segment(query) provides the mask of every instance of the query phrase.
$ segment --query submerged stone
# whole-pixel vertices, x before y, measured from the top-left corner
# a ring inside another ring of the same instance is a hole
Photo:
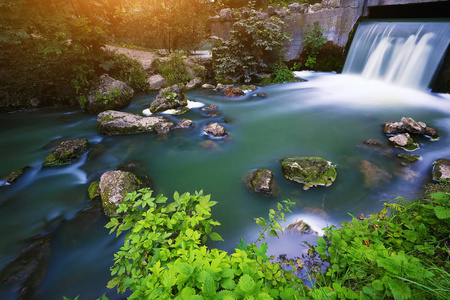
[[[116,217],[117,215],[116,211],[119,205],[123,200],[128,193],[138,190],[140,187],[140,182],[136,175],[133,174],[133,173],[121,171],[108,171],[101,176],[99,187],[102,201],[103,210],[106,216],[111,217]]]
[[[450,159],[440,159],[433,163],[433,180],[438,181],[442,179],[450,179]]]
[[[90,145],[87,139],[76,139],[72,140],[64,141],[58,146],[53,150],[51,151],[44,161],[43,168],[60,166],[64,166],[70,164],[74,161],[78,159],[80,155],[88,151],[90,147]]]
[[[336,169],[336,165],[331,162],[319,157],[294,157],[292,158],[286,158],[281,161],[283,174],[285,178],[299,183],[303,183],[305,190],[319,185],[322,186],[330,186],[335,181],[337,174]]]
[[[402,160],[402,164],[405,165],[409,163],[412,163],[417,161],[421,159],[421,157],[420,155],[416,155],[405,153],[401,153],[396,156],[398,157]]]
[[[377,166],[367,161],[361,161],[360,166],[360,171],[363,175],[365,184],[366,187],[371,188],[376,187],[380,185],[388,182],[392,177],[392,175],[391,175]]]
[[[188,119],[183,119],[182,121],[177,124],[175,128],[178,129],[185,129],[190,128],[195,126],[192,120]]]
[[[210,124],[203,130],[206,134],[210,134],[214,136],[214,137],[218,137],[220,138],[225,136],[229,134],[228,133],[223,126],[222,126],[217,123],[213,123],[211,124]]]
[[[297,232],[301,234],[311,234],[318,235],[318,233],[312,230],[311,226],[304,221],[300,219],[299,219],[290,224],[286,228],[292,232],[296,231]]]
[[[271,195],[276,191],[276,187],[274,179],[274,175],[273,172],[267,169],[259,169],[251,172],[244,176],[244,180],[248,188],[253,192],[257,193],[261,193]]]

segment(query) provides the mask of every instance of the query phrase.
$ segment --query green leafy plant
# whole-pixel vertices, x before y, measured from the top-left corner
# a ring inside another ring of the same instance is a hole
[[[326,39],[323,34],[326,29],[319,27],[319,23],[315,22],[314,24],[309,24],[306,32],[301,40],[303,47],[302,51],[307,55],[306,61],[305,61],[304,65],[312,69],[316,63],[317,55],[322,47],[326,43]]]
[[[186,84],[192,79],[186,69],[186,64],[183,56],[179,53],[172,53],[168,61],[162,62],[158,60],[155,60],[154,63],[159,74],[165,78],[169,86],[177,84]]]
[[[125,83],[136,91],[144,92],[148,91],[148,85],[147,80],[148,76],[139,62],[122,54],[113,54],[107,52],[104,60],[100,62],[99,66],[110,75],[117,80],[123,81]]]
[[[273,66],[272,81],[272,83],[276,84],[281,83],[293,81],[295,78],[294,72],[290,70],[287,65],[281,62],[278,63]]]
[[[445,299],[450,291],[449,283],[450,278],[447,270],[450,266],[449,258],[450,228],[450,195],[446,193],[433,193],[430,200],[418,200],[410,202],[400,197],[397,202],[386,203],[381,211],[361,221],[354,217],[351,222],[340,223],[344,227],[338,229],[333,226],[326,229],[327,234],[326,238],[319,238],[316,250],[330,266],[323,276],[319,275],[319,282],[324,286],[332,287],[338,298],[352,299],[369,298],[385,299],[392,297],[396,299],[403,299],[422,298]]]
[[[263,242],[260,246],[244,243],[232,254],[216,249],[211,249],[204,245],[208,238],[214,241],[222,240],[221,236],[211,228],[220,224],[211,219],[211,207],[216,204],[201,192],[197,192],[193,195],[187,193],[180,195],[175,192],[173,202],[167,204],[167,198],[159,194],[153,199],[151,190],[145,189],[127,195],[117,212],[122,215],[123,219],[114,218],[105,226],[118,235],[126,231],[124,245],[114,256],[115,263],[111,268],[111,273],[114,277],[108,284],[109,288],[117,287],[120,293],[128,289],[132,291],[130,299],[291,299],[301,288],[300,281],[278,263],[271,262],[266,254],[267,244]],[[256,222],[264,227],[257,241],[262,239],[266,232],[276,236],[281,227],[276,218],[284,218],[284,211],[289,210],[290,202],[285,202],[269,212],[269,222],[260,217]]]
[[[252,77],[258,77],[260,72],[270,69],[276,62],[280,61],[283,55],[283,46],[285,42],[290,41],[290,38],[284,29],[285,23],[280,19],[274,16],[268,19],[264,19],[254,11],[245,10],[236,12],[238,19],[231,27],[229,40],[225,40],[218,38],[213,39],[212,55],[213,61],[213,67],[217,78],[220,77],[224,79],[231,78],[248,82],[252,81]]]

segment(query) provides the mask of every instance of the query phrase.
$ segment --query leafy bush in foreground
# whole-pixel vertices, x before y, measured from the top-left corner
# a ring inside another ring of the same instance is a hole
[[[297,271],[305,266],[298,260],[301,266],[291,263],[291,272],[266,255],[267,243],[256,244],[263,240],[266,233],[276,236],[282,228],[277,219],[284,220],[285,213],[293,203],[286,201],[269,211],[269,220],[255,218],[257,224],[263,227],[256,242],[250,244],[240,243],[234,253],[209,248],[203,244],[209,239],[221,240],[220,236],[211,229],[220,223],[211,220],[211,207],[216,203],[202,193],[174,195],[174,202],[166,204],[167,198],[161,195],[153,199],[151,191],[146,189],[129,194],[117,211],[124,216],[122,221],[114,217],[106,226],[118,235],[127,230],[124,245],[115,255],[115,262],[111,269],[114,278],[108,284],[109,288],[117,287],[119,292],[132,291],[131,299],[414,299],[446,299],[450,291],[449,257],[450,233],[450,196],[447,182],[434,188],[435,192],[411,203],[401,198],[397,203],[386,203],[381,211],[363,220],[353,218],[351,222],[342,223],[342,229],[332,226],[326,229],[326,236],[319,239],[315,250],[329,266],[325,273],[319,267],[309,270],[309,288],[296,275]],[[447,188],[443,193],[442,186]]]

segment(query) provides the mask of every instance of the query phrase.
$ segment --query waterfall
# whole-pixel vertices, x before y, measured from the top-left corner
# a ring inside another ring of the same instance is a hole
[[[421,89],[428,89],[442,61],[450,41],[450,22],[381,22],[369,21],[360,23],[357,30],[344,66],[343,73],[350,74],[357,74],[365,78],[383,81],[398,85]]]

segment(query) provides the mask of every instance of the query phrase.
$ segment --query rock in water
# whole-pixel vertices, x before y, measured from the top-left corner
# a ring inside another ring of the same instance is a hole
[[[371,188],[376,187],[380,185],[388,182],[392,177],[390,174],[373,164],[367,161],[361,161],[360,166],[360,172],[363,174],[366,187]]]
[[[88,151],[90,147],[90,145],[87,139],[76,139],[74,140],[63,141],[62,143],[49,153],[43,164],[43,168],[60,166],[64,166],[69,164],[78,159],[80,155]]]
[[[228,133],[225,129],[224,127],[223,127],[217,123],[211,123],[213,124],[209,124],[204,130],[204,131],[206,134],[210,134],[216,137],[223,137],[227,135],[228,135]]]
[[[86,101],[80,100],[82,108],[91,113],[99,113],[108,110],[121,110],[129,105],[134,94],[134,90],[121,81],[115,79],[106,74],[103,74],[94,85],[88,94]]]
[[[113,217],[117,216],[116,211],[119,205],[123,200],[128,193],[138,190],[140,187],[140,182],[136,175],[133,174],[133,173],[121,171],[108,171],[101,176],[99,185],[100,189],[100,195],[102,200],[102,204],[105,215],[109,217]]]
[[[225,88],[224,95],[225,97],[229,97],[240,96],[245,95],[245,93],[242,89],[238,88],[235,88],[229,85]]]
[[[414,141],[408,133],[402,133],[404,134],[399,134],[390,138],[389,137],[389,142],[390,142],[394,145],[408,151],[412,151],[417,149],[420,147]]]
[[[450,179],[450,159],[440,159],[433,163],[433,180],[438,181],[441,179]]]
[[[186,96],[186,89],[182,84],[181,86],[177,85],[173,85],[172,87],[165,88],[160,91],[157,97],[150,105],[150,111],[154,114],[172,109],[176,109],[178,108],[187,106],[188,104]]]
[[[244,177],[244,181],[245,181],[248,188],[253,192],[257,193],[261,193],[271,195],[275,192],[276,188],[274,179],[274,175],[271,170],[266,169],[262,169],[264,170],[258,169],[260,170],[255,170],[251,172]]]
[[[111,110],[100,113],[97,117],[97,126],[100,133],[111,136],[114,135],[131,134],[135,134],[149,132],[155,132],[165,134],[173,127],[173,123],[165,118],[157,116],[144,117],[133,114]]]
[[[322,186],[330,186],[335,181],[337,174],[336,169],[336,165],[331,162],[319,157],[294,157],[292,158],[286,158],[281,161],[283,174],[285,178],[299,183],[303,183],[305,190],[319,185]]]

